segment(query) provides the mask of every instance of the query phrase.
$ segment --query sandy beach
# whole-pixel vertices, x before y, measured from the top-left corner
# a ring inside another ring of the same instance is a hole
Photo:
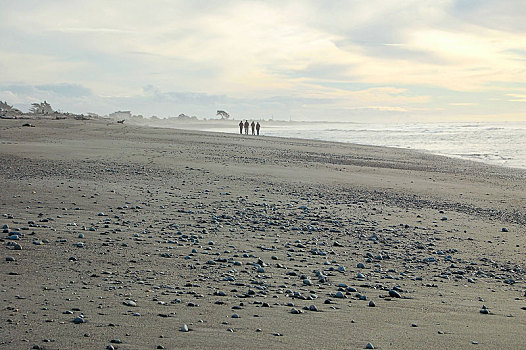
[[[103,120],[33,120],[0,120],[0,225],[2,229],[0,349],[507,349],[526,349],[526,170],[496,167],[405,150],[315,141],[250,136],[136,126]]]

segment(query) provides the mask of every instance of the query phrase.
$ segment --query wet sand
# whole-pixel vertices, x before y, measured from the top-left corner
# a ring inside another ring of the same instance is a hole
[[[5,349],[241,349],[364,349],[368,343],[378,349],[515,349],[526,348],[526,266],[526,170],[501,168],[404,150],[324,142],[142,127],[99,120],[30,120],[34,127],[22,127],[27,120],[0,120],[0,224],[2,228],[0,348]]]

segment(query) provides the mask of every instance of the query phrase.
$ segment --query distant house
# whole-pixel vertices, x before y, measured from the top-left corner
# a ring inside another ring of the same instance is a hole
[[[132,117],[131,111],[117,111],[110,114],[109,115],[110,118],[118,120],[129,119]]]
[[[175,119],[179,121],[192,120],[197,120],[197,117],[195,116],[189,116],[183,113],[181,113],[176,117],[172,117],[169,119]]]

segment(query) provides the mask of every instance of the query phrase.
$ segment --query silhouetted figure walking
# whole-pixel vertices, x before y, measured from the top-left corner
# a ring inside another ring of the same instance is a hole
[[[255,123],[253,120],[251,124],[251,129],[252,135],[255,135]]]
[[[261,127],[259,123],[260,122],[257,122],[255,128],[256,126],[256,130],[258,137],[260,132],[260,127]]]
[[[239,124],[240,134],[242,134],[243,128],[243,123],[241,120]]]
[[[244,124],[244,126],[245,134],[248,135],[249,124],[247,119]]]

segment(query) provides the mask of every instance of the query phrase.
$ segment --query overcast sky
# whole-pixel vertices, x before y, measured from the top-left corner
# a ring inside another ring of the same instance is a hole
[[[200,117],[213,117],[218,109],[227,111],[236,118],[266,118],[302,120],[393,120],[526,120],[526,0],[449,0],[285,1],[251,1],[99,0],[81,1],[1,0],[0,21],[0,98],[26,111],[32,102],[47,100],[56,109],[73,112],[107,114],[117,110],[130,110],[136,115],[168,117],[183,113]]]

